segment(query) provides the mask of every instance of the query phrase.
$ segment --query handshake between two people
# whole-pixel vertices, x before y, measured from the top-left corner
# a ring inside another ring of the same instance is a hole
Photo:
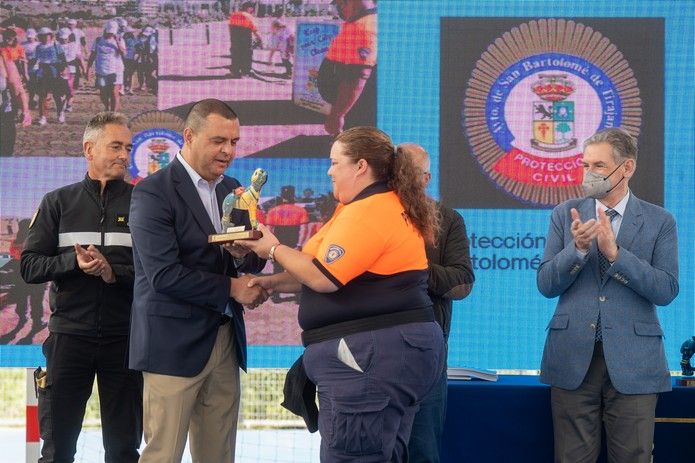
[[[230,289],[230,296],[243,305],[250,309],[254,309],[265,302],[273,293],[275,289],[273,281],[273,275],[261,276],[247,274],[231,279],[232,283]],[[239,240],[229,243],[223,245],[224,249],[228,252],[236,259],[244,259],[249,252],[255,252],[261,259],[268,259],[271,247],[279,245],[279,241],[272,233],[269,228],[262,224],[258,224],[258,228],[264,235],[258,240]]]
[[[238,302],[250,309],[254,309],[265,302],[272,294],[272,290],[265,289],[262,285],[256,284],[255,279],[264,278],[246,274],[231,279],[230,296]]]

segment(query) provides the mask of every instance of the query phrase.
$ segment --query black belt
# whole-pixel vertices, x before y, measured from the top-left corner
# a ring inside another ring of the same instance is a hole
[[[303,331],[301,334],[302,342],[305,347],[312,344],[361,332],[387,328],[408,323],[425,322],[435,321],[434,313],[431,307],[421,309],[417,309],[386,314],[369,317],[333,324],[318,328]]]

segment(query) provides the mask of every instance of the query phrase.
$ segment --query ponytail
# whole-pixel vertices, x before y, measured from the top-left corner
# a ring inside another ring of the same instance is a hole
[[[372,169],[376,180],[387,182],[388,186],[397,194],[409,219],[424,238],[426,242],[436,246],[437,238],[441,216],[435,202],[426,194],[420,171],[409,156],[404,152],[402,147],[395,146],[388,135],[377,128],[363,126],[349,129],[339,134],[335,141],[344,145],[346,155],[356,162],[360,159],[364,159]]]
[[[421,179],[422,172],[415,164],[411,156],[407,156],[399,146],[395,146],[393,152],[392,170],[388,184],[396,193],[400,199],[409,218],[413,224],[419,231],[427,243],[436,246],[441,220],[441,214],[434,200],[427,195],[424,188],[424,184]]]

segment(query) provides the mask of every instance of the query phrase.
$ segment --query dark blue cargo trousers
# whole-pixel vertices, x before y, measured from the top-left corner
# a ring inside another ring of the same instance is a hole
[[[317,385],[319,400],[319,430],[322,438],[320,452],[321,462],[339,463],[407,462],[407,448],[414,417],[422,400],[439,379],[445,364],[445,349],[442,331],[437,322],[418,322],[354,334],[309,345],[304,354],[303,361],[308,378]]]

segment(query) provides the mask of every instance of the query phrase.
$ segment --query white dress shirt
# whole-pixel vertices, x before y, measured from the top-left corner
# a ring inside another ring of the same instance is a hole
[[[176,155],[189,175],[198,193],[202,203],[217,233],[222,233],[221,218],[215,189],[222,181],[224,176],[222,175],[212,182],[210,182],[201,177],[187,162],[180,152]],[[229,303],[225,307],[224,314],[233,318],[233,312]],[[224,252],[221,246],[219,251]]]

